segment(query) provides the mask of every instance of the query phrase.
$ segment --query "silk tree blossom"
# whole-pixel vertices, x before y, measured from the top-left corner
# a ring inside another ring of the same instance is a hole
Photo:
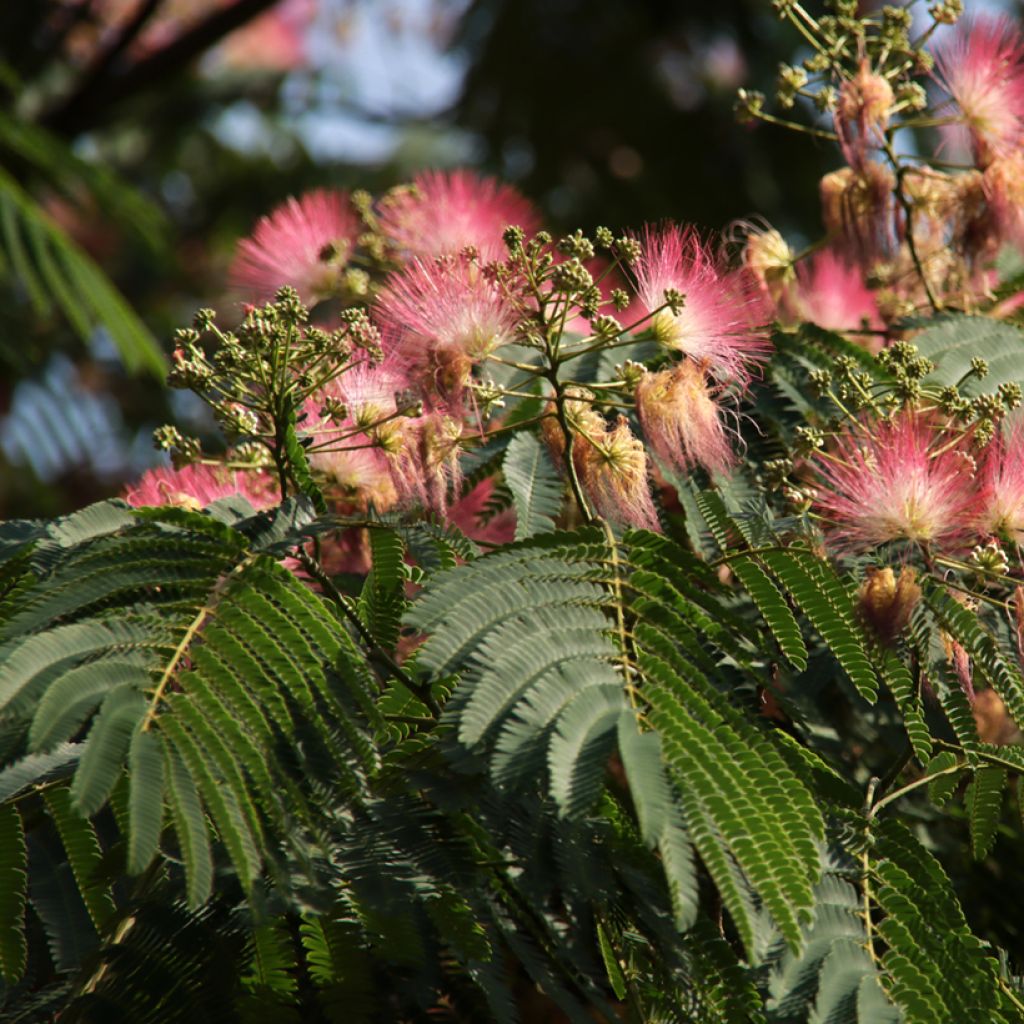
[[[583,489],[598,515],[614,522],[657,531],[660,527],[648,484],[648,460],[643,444],[632,432],[625,417],[619,416],[615,426],[596,436],[581,435],[573,445],[574,462]]]
[[[700,464],[711,473],[726,473],[734,461],[734,455],[728,439],[721,409],[702,369],[695,360],[684,360],[672,368],[653,373],[648,371],[638,380],[635,395],[637,413],[645,436],[654,452],[663,463],[687,471]]]
[[[181,468],[161,467],[146,471],[137,483],[126,488],[123,494],[125,502],[134,507],[171,505],[198,511],[220,499],[237,496],[245,499],[258,511],[279,503],[278,485],[268,473],[256,470],[231,470],[221,465],[190,464]]]
[[[469,378],[473,365],[514,339],[519,317],[514,303],[474,260],[462,256],[438,258],[426,261],[414,260],[402,270],[389,277],[377,300],[376,311],[389,345],[427,390],[456,403]]]
[[[970,135],[975,158],[985,168],[997,156],[1008,154],[1019,146],[1024,135],[1024,40],[1017,25],[1007,16],[976,18],[960,25],[946,42],[935,49],[935,77],[960,108]]]
[[[982,535],[993,535],[1020,545],[1024,543],[1024,426],[1019,423],[1005,434],[996,436],[985,448],[980,464],[978,495],[973,523],[976,532]]]
[[[397,248],[412,257],[423,259],[444,255],[457,255],[467,248],[475,249],[482,262],[501,260],[507,255],[503,234],[506,227],[518,226],[529,236],[537,231],[540,221],[532,205],[513,188],[466,170],[449,171],[425,171],[414,178],[412,189],[394,191],[381,202],[378,217],[381,231]]]
[[[675,349],[705,365],[710,373],[721,380],[749,381],[756,365],[766,359],[772,349],[764,328],[770,314],[753,277],[746,271],[730,272],[723,267],[707,245],[692,228],[671,227],[647,228],[640,237],[641,255],[635,267],[639,304],[643,313],[653,314],[650,324],[657,340],[666,348]],[[665,291],[681,293],[685,300],[676,310],[665,308]]]
[[[317,189],[298,198],[291,197],[258,222],[252,234],[238,244],[230,275],[233,287],[255,301],[269,301],[283,284],[294,286],[306,304],[329,298],[338,292],[340,272],[348,262],[357,239],[363,229],[346,191]]]
[[[860,168],[845,167],[825,175],[819,185],[823,222],[831,244],[838,248],[849,262],[865,264],[869,269],[873,264],[890,259],[897,247],[895,199],[896,177],[890,169],[875,161],[866,161]]]
[[[935,420],[906,409],[887,421],[864,418],[847,425],[828,451],[814,453],[812,460],[818,479],[815,509],[825,522],[826,536],[837,550],[868,550],[890,541],[905,540],[948,547],[960,544],[968,533],[970,517],[976,501],[975,466],[964,441],[952,438]]]
[[[796,280],[783,301],[783,307],[791,319],[812,322],[822,328],[839,332],[863,329],[881,330],[883,324],[874,294],[865,284],[860,269],[850,264],[835,250],[827,249],[819,252],[797,266]],[[879,339],[874,337],[874,348],[878,347]]]
[[[999,241],[1009,243],[1024,250],[1024,150],[994,158],[984,171],[983,180],[984,194],[992,213]]]

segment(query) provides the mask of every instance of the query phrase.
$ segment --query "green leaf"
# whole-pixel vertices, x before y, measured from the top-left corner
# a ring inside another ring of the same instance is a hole
[[[100,877],[99,871],[103,852],[92,824],[76,811],[67,787],[48,789],[44,794],[44,800],[60,834],[77,886],[97,932],[101,931],[116,910],[110,886]]]
[[[617,999],[621,1001],[625,1000],[627,993],[626,980],[613,947],[606,931],[599,920],[596,925],[598,944],[608,980]]]
[[[71,786],[71,796],[74,807],[83,815],[92,816],[105,804],[122,769],[132,735],[147,711],[147,700],[132,685],[122,685],[108,694],[87,737],[82,755]]]
[[[963,772],[951,772],[932,779],[928,785],[928,795],[931,802],[938,806],[945,804],[956,790],[963,776]],[[936,755],[928,762],[925,774],[931,776],[952,768],[957,764],[957,757],[953,752],[945,751]],[[965,764],[964,771],[968,770]]]
[[[1024,333],[1015,325],[989,317],[947,314],[941,320],[917,334],[913,340],[921,355],[935,362],[935,369],[923,381],[926,385],[939,386],[955,385],[970,373],[972,359],[981,358],[988,363],[989,372],[982,380],[971,374],[960,390],[969,395],[995,392],[999,385],[1006,382],[1024,383]]]
[[[781,593],[772,581],[755,562],[743,557],[733,557],[728,564],[741,583],[751,596],[772,632],[783,654],[797,670],[805,670],[807,663],[807,651],[797,622]]]
[[[993,766],[982,766],[975,771],[974,776],[965,793],[965,805],[968,811],[970,826],[972,850],[975,859],[984,859],[992,847],[1001,814],[1003,789],[1005,785],[1007,773],[1005,768]]]
[[[209,899],[212,889],[213,865],[204,811],[193,779],[181,758],[166,738],[163,745],[170,806],[185,869],[188,905],[193,908],[201,906]]]
[[[560,511],[563,499],[563,484],[560,476],[556,471],[545,448],[531,433],[519,432],[509,442],[502,465],[502,471],[506,482],[512,493],[516,512],[516,541],[555,529],[555,519]]]
[[[153,732],[137,729],[132,735],[128,761],[129,783],[129,823],[127,869],[132,874],[140,873],[149,865],[158,848],[163,819],[164,797],[164,757],[161,741]]]
[[[16,806],[0,806],[0,977],[10,986],[20,979],[25,970],[27,954],[25,930],[25,909],[27,885],[26,859],[27,855],[22,819]]]

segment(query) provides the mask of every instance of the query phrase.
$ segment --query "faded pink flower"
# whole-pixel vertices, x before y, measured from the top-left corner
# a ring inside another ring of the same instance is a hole
[[[823,220],[830,242],[840,249],[849,261],[864,264],[869,267],[878,261],[890,259],[897,246],[897,221],[894,194],[896,179],[892,171],[879,163],[868,160],[859,168],[844,167],[824,175],[819,186]]]
[[[838,550],[867,550],[891,541],[907,540],[948,546],[963,541],[976,493],[973,462],[963,442],[951,443],[951,438],[937,423],[918,413],[905,410],[886,420],[863,418],[847,425],[828,451],[815,453],[811,460],[818,477],[815,509],[825,522],[826,536]]]
[[[517,225],[529,236],[539,228],[539,219],[531,204],[511,187],[466,170],[448,171],[425,171],[415,177],[412,189],[395,191],[381,202],[378,218],[382,232],[396,247],[414,257],[425,259],[441,255],[456,255],[469,246],[476,250],[482,262],[505,259],[507,252],[503,239],[504,228]]]
[[[994,158],[984,171],[982,187],[992,213],[1000,241],[1009,243],[1024,251],[1024,152],[1019,151]]]
[[[490,505],[495,493],[495,479],[488,476],[450,506],[446,518],[473,540],[484,545],[493,546],[510,543],[514,539],[516,522],[514,508],[506,507],[492,513]]]
[[[416,260],[389,277],[377,299],[376,311],[390,346],[420,379],[425,388],[447,400],[457,401],[468,380],[473,364],[483,359],[497,348],[513,340],[518,320],[516,307],[475,261],[459,256],[424,261]]]
[[[317,189],[297,198],[291,197],[258,222],[252,234],[239,242],[230,272],[232,286],[255,301],[269,301],[281,286],[290,285],[296,288],[304,302],[310,303],[330,297],[337,293],[340,270],[346,265],[362,228],[345,191]]]
[[[866,61],[861,64],[856,75],[842,83],[834,119],[840,145],[845,159],[853,167],[862,167],[869,159],[869,150],[882,144],[894,99],[894,93],[887,79],[871,70]]]
[[[392,477],[401,503],[413,505],[418,504],[445,516],[449,506],[449,495],[458,491],[462,479],[459,461],[463,428],[460,422],[442,412],[430,412],[422,416],[406,420],[402,434],[403,444],[391,457]]]
[[[230,470],[220,465],[191,464],[181,468],[161,467],[146,471],[138,482],[126,488],[123,494],[124,500],[133,507],[154,506],[177,506],[197,511],[222,498],[237,496],[243,497],[257,510],[269,508],[280,502],[277,484],[268,473],[257,471]]]
[[[1020,144],[1024,130],[1024,40],[1016,23],[1006,15],[995,17],[979,17],[961,24],[947,40],[936,48],[935,78],[956,102],[963,114],[970,135],[975,157],[981,167],[987,166],[994,157],[1008,153]]]
[[[975,531],[983,536],[994,536],[1024,545],[1024,425],[1018,422],[1012,429],[993,438],[983,452],[978,474],[978,488],[973,524]]]
[[[733,272],[725,270],[693,229],[670,226],[661,228],[646,228],[640,239],[642,252],[636,267],[637,291],[643,313],[655,312],[649,324],[658,341],[667,348],[675,349],[705,365],[712,375],[722,380],[749,381],[756,365],[766,359],[772,349],[764,327],[770,316],[753,276],[745,271]],[[684,303],[677,313],[664,307],[667,288],[684,294]]]
[[[648,462],[643,443],[634,436],[625,417],[620,416],[615,426],[596,436],[581,435],[576,438],[573,448],[573,460],[584,491],[598,515],[613,522],[658,531],[660,527],[648,484]]]
[[[874,294],[865,284],[860,269],[848,263],[835,250],[827,249],[819,252],[797,266],[795,283],[789,290],[784,300],[784,306],[794,319],[811,322],[825,329],[840,332],[866,328],[877,330],[884,327]]]
[[[695,360],[684,360],[672,368],[653,373],[645,373],[637,385],[635,395],[637,413],[645,436],[658,458],[664,463],[687,471],[699,464],[712,473],[726,473],[735,459],[727,436],[721,410],[701,368]]]
[[[305,63],[307,56],[306,38],[316,14],[315,0],[281,0],[274,7],[230,34],[212,55],[214,66],[220,65],[244,71],[289,71]]]

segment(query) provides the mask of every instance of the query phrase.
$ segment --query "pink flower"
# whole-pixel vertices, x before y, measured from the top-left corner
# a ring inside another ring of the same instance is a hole
[[[495,494],[495,479],[488,476],[450,506],[446,518],[474,541],[487,545],[500,545],[509,543],[515,538],[515,511],[510,507],[501,508],[496,512],[492,512],[490,504]]]
[[[447,400],[457,401],[474,364],[514,338],[519,316],[513,303],[473,260],[461,256],[440,258],[426,261],[414,260],[402,270],[390,276],[377,299],[377,313],[386,336],[398,356],[419,376],[425,388]]]
[[[992,213],[1000,241],[1007,242],[1024,250],[1024,153],[1019,151],[1003,156],[996,156],[984,171],[982,187]]]
[[[819,186],[823,220],[830,242],[840,248],[848,260],[870,266],[891,257],[897,246],[897,220],[894,193],[896,182],[894,172],[877,162],[867,160],[858,168],[845,167],[824,175]]]
[[[305,194],[299,199],[292,197],[259,220],[251,236],[239,242],[229,275],[235,288],[255,301],[268,301],[284,285],[295,286],[304,302],[309,303],[332,297],[338,290],[339,272],[346,264],[362,228],[359,218],[351,207],[347,192],[318,189]]]
[[[610,521],[656,531],[660,528],[648,481],[648,461],[642,442],[632,434],[627,420],[621,415],[614,427],[597,436],[581,435],[576,438],[573,448],[574,463],[584,491],[598,515]]]
[[[713,473],[726,473],[734,459],[718,404],[700,366],[693,360],[685,360],[672,368],[655,373],[646,373],[639,381],[635,394],[637,411],[644,434],[658,458],[664,463],[687,471],[700,464]]]
[[[995,156],[1007,154],[1020,144],[1024,127],[1024,43],[1017,25],[1007,16],[977,18],[960,26],[946,42],[936,48],[936,79],[957,103],[964,116],[977,160],[981,166],[987,166]]]
[[[450,171],[425,171],[415,177],[412,190],[395,191],[380,203],[379,222],[382,231],[396,247],[415,257],[426,259],[434,256],[459,254],[467,247],[475,248],[482,263],[504,259],[507,253],[503,238],[504,228],[518,225],[528,236],[535,233],[539,225],[539,219],[533,208],[515,189],[466,170]]]
[[[973,462],[962,441],[953,441],[933,420],[906,409],[888,420],[861,419],[847,425],[829,451],[816,453],[811,459],[818,478],[815,509],[824,519],[827,536],[838,550],[867,550],[896,539],[955,546],[965,535],[976,492]]]
[[[1004,435],[998,435],[985,447],[978,475],[978,492],[974,521],[974,530],[984,536],[994,535],[1017,544],[1024,544],[1024,425],[1019,423]]]
[[[825,329],[840,332],[866,328],[881,329],[883,325],[873,292],[868,289],[858,268],[849,264],[834,250],[826,248],[797,266],[795,283],[783,301],[795,319],[811,322]]]
[[[756,364],[765,360],[772,348],[763,328],[769,317],[767,308],[752,276],[745,271],[729,272],[723,268],[693,229],[669,226],[660,229],[646,228],[641,238],[642,254],[636,266],[637,290],[643,313],[654,313],[650,325],[658,341],[665,347],[675,349],[705,365],[710,373],[720,379],[748,382]],[[665,306],[665,290],[674,290],[684,295],[684,302],[676,313]]]
[[[269,508],[280,502],[277,484],[266,472],[231,470],[219,465],[192,464],[179,469],[162,467],[146,471],[136,484],[125,489],[122,496],[132,507],[155,506],[177,506],[197,511],[222,498],[237,496],[243,497],[257,510]]]

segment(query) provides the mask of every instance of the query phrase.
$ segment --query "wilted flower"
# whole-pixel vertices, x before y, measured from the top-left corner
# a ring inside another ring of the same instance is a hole
[[[911,411],[904,411],[885,421],[862,418],[846,427],[830,450],[817,452],[811,457],[820,482],[814,508],[824,518],[828,538],[840,549],[867,550],[891,541],[906,540],[927,543],[954,543],[963,538],[976,495],[972,460],[960,442],[954,443],[930,419]]]
[[[645,313],[657,311],[651,319],[651,328],[660,343],[698,360],[718,379],[749,381],[754,366],[766,358],[771,349],[764,326],[770,315],[751,275],[745,272],[729,272],[723,268],[693,229],[669,226],[659,229],[647,228],[641,237],[642,252],[636,267],[638,297]],[[665,307],[666,291],[683,294],[683,303],[675,309]]]
[[[269,474],[256,470],[231,470],[221,465],[190,464],[181,468],[161,467],[146,471],[137,483],[126,488],[123,494],[125,501],[133,507],[154,506],[177,506],[197,511],[220,499],[237,496],[246,499],[257,511],[278,504],[279,496],[277,484]]]
[[[461,481],[461,469],[459,461],[463,428],[460,422],[441,412],[433,412],[406,421],[403,428],[403,443],[400,449],[390,457],[393,480],[401,502],[411,504],[418,503],[440,514],[445,514],[449,506],[449,493],[457,491]]]
[[[871,70],[865,61],[855,76],[843,82],[835,112],[835,124],[845,159],[853,167],[862,167],[868,159],[868,149],[882,143],[894,100],[894,93],[887,79]]]
[[[699,464],[712,473],[725,473],[735,459],[726,434],[721,411],[702,369],[695,360],[684,360],[672,368],[653,373],[645,373],[637,385],[635,395],[637,413],[646,438],[659,459],[666,464],[688,470]]]
[[[1024,248],[1024,152],[1018,151],[1006,155],[998,156],[990,162],[983,175],[983,189],[994,219],[995,226],[1000,241],[1009,243],[1019,248]]]
[[[762,228],[740,224],[740,230],[745,230],[745,242],[743,250],[743,264],[754,277],[772,302],[777,302],[783,288],[794,276],[794,253],[780,232],[772,228]]]
[[[615,426],[597,437],[583,436],[574,444],[574,459],[583,489],[599,515],[612,521],[653,530],[660,529],[648,482],[647,456],[641,441],[633,435],[625,418],[620,415]]]
[[[435,256],[459,254],[468,247],[475,249],[483,262],[503,259],[507,252],[503,239],[504,228],[511,226],[521,227],[527,235],[534,233],[539,225],[538,217],[532,206],[514,188],[466,170],[451,171],[425,171],[415,177],[412,189],[396,190],[381,201],[378,218],[381,231],[398,248],[414,258],[427,259]]]
[[[946,42],[936,48],[936,79],[957,103],[964,116],[979,166],[986,167],[994,157],[1007,154],[1020,144],[1024,127],[1024,41],[1016,24],[1006,16],[980,17],[959,26]]]
[[[251,236],[239,242],[230,275],[234,287],[256,301],[269,301],[281,286],[290,285],[296,288],[304,302],[309,303],[331,297],[338,289],[340,271],[347,263],[361,228],[359,219],[351,206],[347,192],[319,189],[305,194],[299,199],[292,197],[258,222]]]
[[[908,626],[912,612],[923,594],[916,581],[916,573],[912,568],[904,567],[901,571],[898,580],[890,567],[880,569],[870,568],[866,569],[866,579],[858,590],[858,609],[864,623],[885,643],[890,643]]]
[[[896,182],[892,171],[876,162],[867,161],[858,170],[848,167],[826,174],[819,183],[824,225],[830,239],[850,261],[871,264],[890,255],[895,243],[895,212],[893,194]]]

